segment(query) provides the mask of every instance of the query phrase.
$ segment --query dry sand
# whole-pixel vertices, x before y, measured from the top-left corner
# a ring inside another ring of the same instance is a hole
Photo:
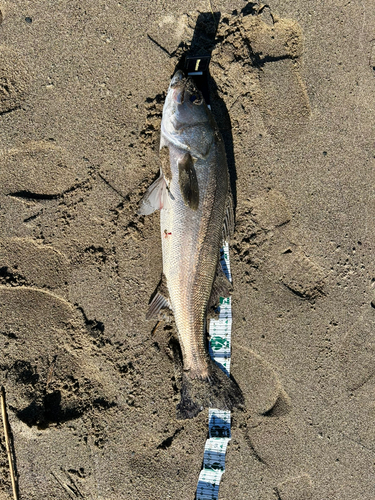
[[[170,499],[193,500],[207,435],[207,412],[190,421],[176,421],[175,407],[180,396],[170,342],[170,325],[162,325],[151,335],[155,323],[144,319],[148,301],[161,273],[161,255],[158,214],[143,219],[135,215],[138,201],[159,170],[157,143],[164,94],[178,59],[191,43],[198,12],[210,13],[210,2],[78,0],[0,0],[0,56],[0,383],[5,386],[15,450],[21,499]],[[226,141],[236,197],[236,235],[230,246],[234,282],[233,373],[246,395],[247,411],[233,413],[233,438],[227,451],[227,466],[220,490],[220,500],[374,500],[375,332],[374,211],[375,10],[372,2],[275,0],[257,16],[256,7],[239,0],[212,1],[213,10],[222,12],[211,64],[213,110]],[[0,500],[12,499],[2,430],[0,434]]]

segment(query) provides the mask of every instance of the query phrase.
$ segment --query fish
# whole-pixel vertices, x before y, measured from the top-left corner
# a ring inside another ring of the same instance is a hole
[[[221,267],[219,256],[223,239],[228,239],[233,232],[234,222],[232,196],[224,143],[215,120],[202,95],[192,79],[179,70],[171,79],[163,108],[161,126],[160,155],[161,165],[159,178],[149,187],[140,203],[138,214],[146,216],[159,209],[163,264],[162,276],[146,315],[147,319],[160,315],[164,309],[170,309],[173,313],[182,354],[182,373],[181,398],[177,408],[177,415],[181,418],[194,418],[202,409],[210,407],[226,410],[244,406],[243,393],[233,378],[229,378],[210,357],[207,348],[207,312],[218,305],[220,296],[228,296],[232,287]]]

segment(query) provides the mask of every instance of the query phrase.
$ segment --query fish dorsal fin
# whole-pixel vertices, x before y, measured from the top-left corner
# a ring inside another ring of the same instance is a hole
[[[231,191],[229,190],[227,195],[225,212],[223,228],[223,241],[229,241],[232,236],[233,236],[234,232],[234,216],[233,197]]]
[[[228,297],[231,293],[233,288],[231,283],[225,274],[223,270],[219,260],[217,267],[216,274],[211,293],[207,308],[208,310],[215,309],[219,306],[220,302],[220,297]]]
[[[166,181],[162,173],[161,173],[159,177],[155,182],[150,185],[142,199],[139,206],[138,215],[148,215],[152,213],[156,210],[169,207],[170,200],[172,197],[168,189]]]
[[[157,317],[161,310],[164,309],[171,308],[169,297],[169,294],[166,282],[166,279],[163,273],[161,279],[155,291],[155,295],[149,305],[149,307],[146,315],[146,319],[150,319],[154,317]]]
[[[198,182],[194,165],[194,162],[192,157],[189,153],[185,153],[183,157],[178,161],[179,173],[179,184],[181,192],[185,205],[190,207],[193,210],[197,210],[199,203],[199,191]]]

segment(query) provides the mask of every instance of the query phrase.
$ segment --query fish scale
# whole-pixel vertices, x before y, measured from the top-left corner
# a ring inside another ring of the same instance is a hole
[[[170,192],[174,198],[173,209],[161,210],[161,233],[165,227],[172,236],[162,239],[163,261],[163,270],[165,274],[184,359],[185,368],[196,372],[203,377],[207,375],[203,367],[206,362],[205,315],[207,303],[211,292],[212,284],[216,271],[222,236],[222,226],[224,217],[225,197],[228,189],[226,164],[223,160],[218,161],[216,149],[213,147],[207,160],[198,160],[195,164],[199,188],[202,194],[197,211],[195,213],[187,208],[180,191],[178,183],[178,161],[185,151],[170,146],[172,180],[170,186]],[[216,179],[224,177],[222,184],[218,190]],[[200,360],[199,367],[196,360]],[[183,289],[180,283],[184,283]]]

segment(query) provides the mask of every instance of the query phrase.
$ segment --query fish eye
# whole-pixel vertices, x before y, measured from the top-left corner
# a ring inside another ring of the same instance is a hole
[[[195,102],[197,100],[197,96],[195,95],[191,95],[190,98],[190,102]]]

